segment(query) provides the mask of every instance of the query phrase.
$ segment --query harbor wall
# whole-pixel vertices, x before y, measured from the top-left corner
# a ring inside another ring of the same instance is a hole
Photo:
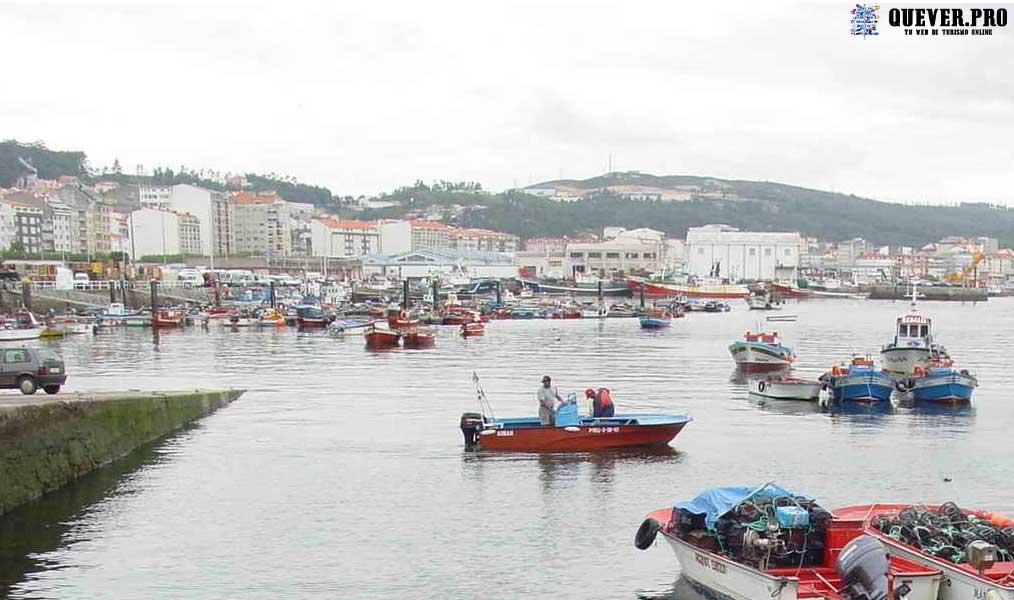
[[[66,393],[48,397],[11,396],[0,399],[0,514],[58,488],[73,479],[128,454],[139,446],[162,437],[231,402],[242,394],[243,390],[194,390],[190,391],[97,393],[85,394]]]
[[[986,288],[921,286],[916,289],[920,300],[957,301],[986,301],[988,297]],[[911,298],[911,286],[905,285],[882,285],[880,286],[872,286],[869,292],[870,299],[889,299],[903,300]]]

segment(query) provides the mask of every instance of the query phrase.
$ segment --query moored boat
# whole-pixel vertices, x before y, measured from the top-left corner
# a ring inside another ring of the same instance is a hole
[[[1004,515],[971,509],[962,509],[952,503],[940,505],[887,504],[858,505],[833,510],[835,518],[861,522],[865,532],[880,539],[893,559],[900,558],[942,571],[946,583],[940,587],[938,600],[1014,600],[1014,537],[1011,533],[1014,522]]]
[[[585,306],[580,313],[581,318],[598,319],[609,317],[609,308],[603,304],[599,304],[597,305]]]
[[[634,544],[640,549],[648,549],[660,534],[673,550],[685,578],[710,595],[736,600],[799,600],[803,599],[850,600],[887,599],[936,600],[942,577],[939,569],[924,566],[900,557],[888,557],[883,543],[864,533],[862,524],[853,520],[835,518],[810,498],[769,483],[758,488],[742,487],[711,488],[691,499],[650,513],[638,529]]]
[[[896,319],[896,334],[892,341],[884,345],[881,351],[881,362],[887,372],[892,376],[906,377],[914,374],[917,367],[927,369],[934,360],[948,360],[948,355],[943,346],[935,342],[932,330],[932,320],[918,313],[916,302],[917,293],[914,286],[911,293],[911,307],[909,313]]]
[[[186,315],[185,311],[177,309],[158,309],[151,318],[151,326],[161,328],[182,327],[184,319]]]
[[[818,399],[823,385],[820,381],[801,379],[790,377],[771,377],[767,378],[752,378],[748,380],[749,392],[756,395],[774,399],[793,400],[803,400],[808,401]]]
[[[148,327],[152,325],[152,319],[151,314],[147,311],[144,311],[132,314],[123,318],[123,324],[128,327]]]
[[[689,298],[730,299],[744,298],[750,295],[749,289],[744,285],[705,282],[697,284],[683,284],[663,282],[653,282],[645,279],[631,278],[626,281],[630,291],[636,295],[643,289],[645,295],[658,296],[685,296]]]
[[[964,369],[957,369],[946,363],[938,363],[931,365],[927,370],[917,365],[914,375],[907,380],[906,385],[915,401],[948,404],[962,404],[970,401],[974,390],[978,385],[978,381],[975,375]]]
[[[745,299],[750,310],[781,310],[783,303],[780,294],[774,293],[768,290],[762,290],[752,294]]]
[[[754,371],[777,370],[790,366],[795,359],[792,349],[782,344],[777,333],[758,333],[746,332],[743,340],[732,343],[728,348],[738,368],[746,372]]]
[[[468,323],[462,324],[460,331],[463,337],[467,337],[484,336],[485,330],[484,324],[480,322],[472,322]]]
[[[260,317],[257,324],[261,327],[284,327],[286,324],[286,319],[284,315],[275,310],[269,310]]]
[[[648,313],[640,317],[640,327],[648,329],[656,329],[670,327],[672,320],[672,315],[667,309],[655,308],[648,311]]]
[[[45,330],[45,326],[39,323],[34,314],[27,310],[22,309],[4,319],[0,327],[0,341],[16,341],[36,339],[40,338]]]
[[[415,327],[404,328],[400,330],[402,343],[405,348],[427,348],[435,345],[436,337],[436,331],[433,327],[413,326]]]
[[[867,357],[854,356],[849,366],[836,365],[823,377],[831,390],[833,400],[840,402],[857,402],[868,403],[889,402],[892,394],[897,384],[889,375],[875,368],[872,360]]]
[[[377,321],[366,326],[364,331],[364,335],[367,347],[373,349],[385,349],[398,347],[401,336],[401,332],[379,327]]]

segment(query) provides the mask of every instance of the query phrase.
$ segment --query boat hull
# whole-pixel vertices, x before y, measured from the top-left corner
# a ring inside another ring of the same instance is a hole
[[[777,380],[749,379],[748,384],[750,393],[760,396],[773,399],[810,401],[818,399],[822,386],[821,382],[798,380]]]
[[[377,349],[396,348],[399,344],[400,335],[398,333],[385,331],[370,331],[364,335],[367,348]]]
[[[931,349],[924,347],[888,347],[881,350],[881,364],[888,373],[895,376],[909,376],[913,374],[917,366],[927,368],[931,361]]]
[[[30,328],[22,328],[0,329],[0,341],[16,341],[37,339],[41,337],[46,328],[42,327],[32,327]]]
[[[850,374],[834,377],[831,382],[831,387],[834,401],[843,402],[857,402],[868,403],[889,402],[894,388],[894,382],[884,374],[878,372]]]
[[[635,280],[628,280],[628,286],[631,292],[639,294],[643,288],[645,295],[656,296],[684,296],[690,298],[728,299],[747,298],[750,294],[749,289],[744,286],[722,284],[698,286],[658,283]]]
[[[918,402],[925,402],[947,404],[962,404],[970,401],[977,382],[975,378],[955,372],[950,374],[942,375],[927,375],[914,379],[910,389],[914,400]]]
[[[759,372],[783,369],[790,366],[795,358],[792,354],[779,351],[765,345],[746,342],[736,342],[728,348],[738,368],[745,372]]]
[[[648,329],[659,329],[669,327],[671,324],[671,319],[648,317],[642,317],[640,320],[640,327]]]
[[[479,438],[479,446],[485,449],[496,450],[546,452],[565,452],[588,451],[616,448],[666,445],[685,427],[686,422],[671,424],[651,425],[588,426],[556,427],[550,426],[519,429],[491,429],[483,431]]]

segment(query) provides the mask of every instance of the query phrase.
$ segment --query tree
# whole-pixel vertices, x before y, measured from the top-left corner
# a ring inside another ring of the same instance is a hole
[[[122,167],[120,162],[117,157],[114,161],[112,168],[113,172],[117,174],[122,174]]]

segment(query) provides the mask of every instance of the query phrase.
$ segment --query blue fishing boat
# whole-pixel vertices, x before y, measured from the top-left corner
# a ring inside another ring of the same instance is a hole
[[[859,402],[866,403],[889,402],[896,385],[895,381],[888,375],[874,367],[873,361],[868,358],[854,357],[850,366],[835,366],[829,374],[825,377],[832,392],[833,400],[840,402]]]
[[[978,384],[976,376],[966,370],[958,370],[949,365],[932,366],[927,370],[923,371],[917,368],[915,376],[908,380],[908,387],[915,401],[948,404],[962,404],[970,401],[974,389]]]
[[[732,343],[728,348],[738,368],[745,372],[768,371],[788,368],[796,358],[792,349],[782,344],[777,333],[757,333],[747,332],[743,340]]]
[[[663,309],[651,309],[647,314],[640,317],[640,327],[648,329],[659,329],[671,326],[672,317],[670,311]]]

